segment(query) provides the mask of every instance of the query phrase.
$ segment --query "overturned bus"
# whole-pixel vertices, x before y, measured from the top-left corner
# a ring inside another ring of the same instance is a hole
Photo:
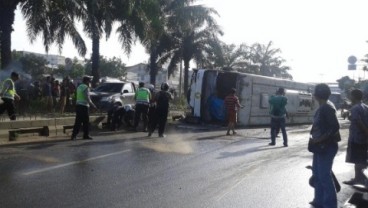
[[[288,101],[286,108],[289,115],[288,124],[297,124],[312,123],[314,114],[317,104],[314,100],[312,94],[315,85],[310,84],[262,76],[251,74],[235,72],[227,72],[215,70],[204,70],[202,69],[193,71],[190,87],[188,94],[188,102],[192,110],[192,116],[205,123],[209,123],[217,121],[225,121],[224,99],[229,93],[231,88],[235,88],[241,105],[246,106],[238,111],[238,125],[244,126],[261,125],[270,124],[269,105],[268,101],[270,96],[275,94],[276,90],[281,87],[285,88]]]

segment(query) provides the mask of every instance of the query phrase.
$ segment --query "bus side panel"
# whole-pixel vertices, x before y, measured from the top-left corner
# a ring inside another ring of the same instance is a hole
[[[284,80],[273,79],[258,77],[253,77],[252,79],[251,92],[247,94],[251,96],[250,100],[250,104],[246,105],[246,107],[250,108],[248,112],[245,110],[241,117],[245,118],[248,117],[248,122],[241,122],[247,125],[262,125],[270,123],[269,109],[269,105],[268,100],[270,96],[275,94],[276,90],[280,87],[284,87],[286,90],[286,96],[288,99],[288,104],[286,107],[289,113],[290,119],[286,121],[291,124],[302,123],[311,123],[313,115],[314,108],[314,104],[312,100],[312,95],[308,93],[308,89],[312,87],[311,85]],[[249,113],[247,117],[245,112]]]
[[[251,112],[252,86],[252,81],[251,77],[244,75],[243,76],[239,76],[237,82],[237,95],[239,96],[239,100],[241,105],[245,108],[241,108],[238,113],[238,125],[242,126],[246,126],[249,125],[250,119],[249,121],[249,116]]]

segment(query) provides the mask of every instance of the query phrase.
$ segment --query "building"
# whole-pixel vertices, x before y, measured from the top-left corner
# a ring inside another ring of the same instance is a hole
[[[140,63],[132,66],[128,66],[126,72],[127,72],[126,79],[128,81],[143,82],[148,84],[150,82],[149,65],[144,63]],[[168,70],[163,68],[158,71],[156,78],[156,88],[157,86],[158,88],[161,83],[166,82],[170,85],[171,88],[178,89],[179,85],[179,76],[175,74],[168,79]]]
[[[35,56],[44,58],[48,63],[48,66],[51,68],[56,68],[60,65],[65,65],[65,60],[66,58],[64,56],[48,54],[44,54],[31,52],[25,51],[19,51],[23,56],[26,55],[31,55],[29,54],[35,55]]]

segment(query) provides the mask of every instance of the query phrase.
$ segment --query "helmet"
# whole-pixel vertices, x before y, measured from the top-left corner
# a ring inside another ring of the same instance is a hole
[[[153,84],[148,84],[147,88],[150,90],[153,90],[155,88]]]
[[[124,106],[125,111],[128,111],[132,109],[132,106],[129,104],[128,104]]]
[[[168,83],[165,82],[161,84],[161,90],[168,91],[169,87]]]

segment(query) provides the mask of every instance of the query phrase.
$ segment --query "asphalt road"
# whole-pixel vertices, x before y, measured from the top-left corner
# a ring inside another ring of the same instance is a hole
[[[311,164],[311,154],[306,150],[309,126],[288,126],[289,147],[283,147],[282,138],[278,138],[276,146],[269,146],[269,128],[241,128],[236,136],[225,136],[225,130],[212,127],[208,130],[180,128],[172,128],[166,138],[158,138],[156,135],[150,138],[144,133],[123,132],[118,134],[98,134],[93,141],[80,140],[4,147],[0,148],[0,208],[24,207],[29,208],[56,207],[101,207],[174,208],[178,207],[193,208],[212,207],[216,208],[233,207],[266,208],[301,208],[310,207],[308,203],[313,197],[313,189],[307,185],[311,172],[304,167]],[[340,144],[340,149],[334,164],[334,171],[340,181],[350,179],[353,175],[353,167],[344,162],[346,149],[347,125],[345,121],[341,121],[343,127],[341,133],[344,139]],[[342,184],[342,191],[337,195],[341,208],[354,190]]]

